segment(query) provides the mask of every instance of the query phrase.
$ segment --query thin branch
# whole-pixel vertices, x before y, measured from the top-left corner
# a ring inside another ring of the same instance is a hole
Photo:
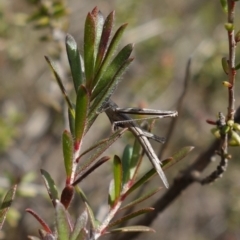
[[[228,113],[228,119],[226,120],[233,120],[234,117],[235,107],[234,87],[235,81],[236,72],[235,67],[235,54],[236,46],[234,30],[234,14],[236,2],[233,0],[228,0],[228,24],[230,24],[233,26],[228,31],[229,54],[229,60],[228,58],[229,69],[228,78],[229,82],[232,86],[228,88],[229,94]]]
[[[226,126],[226,120],[224,115],[220,111],[219,116],[219,120],[217,121],[220,129],[221,139],[220,147],[220,151],[218,154],[220,155],[221,159],[220,164],[218,165],[216,170],[214,171],[208,176],[200,181],[201,184],[203,185],[211,183],[218,179],[222,177],[223,173],[227,170],[228,162],[228,134],[224,133],[222,133],[223,128]]]
[[[202,171],[209,165],[211,161],[211,157],[215,154],[216,149],[218,149],[221,144],[220,140],[215,140],[212,144],[207,150],[197,157],[196,161],[191,165],[184,171],[175,179],[173,185],[169,189],[160,199],[156,201],[152,207],[155,208],[155,211],[149,213],[133,225],[141,225],[150,226],[160,213],[161,213],[168,207],[180,196],[182,192],[195,182],[199,182],[199,176]],[[141,234],[139,231],[134,233],[128,233],[127,238],[129,240],[134,238]],[[235,121],[236,122],[240,123],[240,106],[236,112]],[[117,240],[125,240],[126,236],[122,233]]]
[[[180,115],[184,99],[186,95],[188,89],[190,77],[191,57],[190,59],[189,57],[186,67],[184,81],[184,85],[182,93],[178,100],[177,109],[178,115]],[[161,159],[164,154],[165,150],[168,149],[169,144],[171,139],[171,137],[173,133],[178,120],[178,118],[173,118],[171,121],[170,125],[168,129],[168,131],[166,135],[166,140],[164,144],[160,150],[158,154],[159,159]]]
[[[195,180],[193,176],[192,176],[195,170],[196,171],[200,172],[204,170],[210,162],[210,158],[214,153],[217,147],[219,147],[219,142],[215,141],[208,149],[197,158],[196,162],[186,169],[182,175],[176,178],[173,184],[165,194],[157,201],[155,203],[152,207],[156,210],[146,215],[136,223],[133,224],[136,225],[141,225],[150,226],[152,223],[157,217],[157,216],[173,203],[173,201],[177,199],[184,190],[188,188],[191,184],[195,182]],[[127,238],[128,240],[132,239],[136,237],[141,233],[128,233]],[[123,233],[118,240],[122,240],[126,239],[126,235],[125,237]]]

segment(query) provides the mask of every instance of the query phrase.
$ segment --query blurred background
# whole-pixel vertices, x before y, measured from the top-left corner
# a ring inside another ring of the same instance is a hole
[[[181,162],[168,170],[166,174],[170,182],[213,142],[214,138],[210,132],[211,126],[205,123],[207,118],[215,120],[219,111],[226,113],[228,97],[226,89],[222,85],[222,81],[227,80],[221,66],[221,58],[228,55],[227,34],[223,25],[226,21],[226,15],[221,8],[219,1],[147,0],[90,0],[65,0],[69,14],[60,20],[61,28],[72,35],[77,40],[81,53],[82,49],[83,29],[86,15],[97,5],[106,17],[111,10],[116,10],[116,19],[115,30],[123,23],[128,22],[128,27],[123,37],[122,45],[135,42],[134,60],[115,92],[113,98],[121,107],[145,106],[151,108],[166,110],[175,109],[182,92],[186,66],[188,59],[192,59],[190,84],[175,131],[164,157],[168,157],[183,146],[195,146],[194,151]],[[39,169],[45,169],[50,173],[60,190],[64,185],[65,177],[61,147],[61,136],[64,126],[61,94],[44,59],[44,55],[57,55],[61,50],[62,42],[39,40],[44,36],[48,36],[50,29],[36,27],[33,23],[26,24],[25,19],[38,9],[31,0],[0,0],[0,112],[0,188],[2,195],[12,183],[19,182],[18,192],[1,234],[1,239],[27,239],[27,235],[36,235],[39,224],[28,214],[23,211],[27,208],[32,208],[37,212],[49,223],[53,222],[54,212],[41,178]],[[240,211],[239,148],[230,148],[233,157],[223,178],[213,184],[202,187],[198,184],[191,185],[174,203],[156,218],[152,227],[156,230],[155,234],[143,234],[137,239],[192,240],[204,240],[208,239],[231,240],[240,240]],[[111,163],[103,165],[80,185],[85,191],[97,216],[102,219],[106,212],[108,184],[111,179]],[[111,127],[105,115],[101,113],[87,137],[86,146],[110,134]],[[127,135],[112,146],[107,154],[121,154],[125,143],[132,143],[133,139]],[[158,120],[153,131],[160,136],[165,136],[170,120]],[[72,213],[79,213],[83,210],[82,202],[76,197]],[[150,206],[167,190],[163,188],[158,195],[154,196],[149,202],[144,202],[143,206]],[[145,188],[151,188],[162,184],[156,176]],[[238,3],[236,15],[236,29],[240,28],[240,8]],[[206,174],[215,169],[219,159],[207,169]],[[70,75],[63,80],[71,91]],[[239,106],[240,95],[236,92],[236,107]],[[60,68],[67,68],[68,64],[62,60]],[[160,148],[159,144],[153,143],[157,153]],[[150,164],[145,160],[143,168],[149,168]],[[240,86],[237,81],[236,90],[237,92]],[[237,62],[239,59],[239,52],[237,48]],[[62,59],[67,58],[64,51]]]

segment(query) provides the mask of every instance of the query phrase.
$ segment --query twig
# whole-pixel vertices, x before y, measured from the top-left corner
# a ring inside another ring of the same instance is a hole
[[[229,95],[228,112],[228,116],[227,120],[233,120],[235,111],[235,105],[234,88],[236,72],[235,67],[235,52],[236,46],[234,30],[234,14],[236,2],[233,0],[229,0],[227,1],[228,5],[228,24],[230,24],[233,26],[228,31],[229,54],[228,64],[229,64],[228,80],[231,85],[232,86],[228,88]]]
[[[223,114],[219,113],[218,127],[220,131],[221,137],[220,152],[221,161],[217,169],[206,178],[200,181],[202,185],[203,184],[210,183],[221,177],[224,172],[225,172],[227,168],[228,156],[229,156],[228,151],[228,137],[229,133],[222,131],[224,127],[226,127],[227,122],[234,119],[235,109],[235,102],[234,91],[236,71],[235,68],[235,56],[236,44],[234,30],[234,13],[236,4],[234,0],[227,0],[228,8],[228,22],[225,26],[227,30],[228,38],[229,49],[228,66],[228,79],[229,83],[228,90],[228,109],[227,118],[226,120]]]
[[[219,115],[218,126],[220,130],[221,134],[221,141],[220,146],[221,146],[219,154],[221,158],[220,164],[218,165],[216,170],[211,173],[210,175],[203,179],[199,181],[202,185],[208,184],[213,182],[218,179],[222,177],[223,173],[227,170],[228,162],[228,134],[222,134],[223,131],[222,130],[226,125],[226,120],[224,115],[220,111]]]
[[[187,92],[190,78],[190,72],[191,62],[191,58],[189,58],[186,67],[184,81],[184,85],[182,93],[179,99],[178,98],[177,111],[179,115],[180,115],[182,107],[183,102]],[[166,140],[164,144],[160,150],[158,154],[158,157],[161,159],[163,156],[166,149],[168,149],[168,146],[170,142],[172,134],[173,134],[174,130],[178,120],[178,118],[175,118],[171,120],[170,125],[168,129],[168,131],[166,135]]]
[[[149,213],[144,217],[135,223],[133,225],[139,225],[150,226],[160,213],[164,211],[168,207],[179,197],[182,192],[195,182],[199,182],[199,176],[202,171],[210,164],[212,155],[215,154],[215,150],[218,149],[221,142],[217,139],[206,151],[199,155],[195,162],[184,171],[180,176],[176,178],[173,184],[169,189],[160,199],[156,201],[152,207],[156,210]],[[139,231],[134,233],[128,233],[127,238],[129,240],[134,238],[141,234]],[[240,106],[236,113],[235,118],[235,122],[240,122]],[[122,233],[117,240],[125,240],[126,236]]]

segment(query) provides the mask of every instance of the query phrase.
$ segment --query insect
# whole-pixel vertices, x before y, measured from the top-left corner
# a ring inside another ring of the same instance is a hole
[[[111,100],[109,100],[104,107],[107,115],[111,123],[115,126],[124,128],[128,128],[132,133],[138,140],[145,152],[150,161],[155,169],[162,180],[166,188],[170,187],[169,186],[167,179],[160,165],[161,163],[152,147],[151,143],[149,142],[149,138],[151,138],[164,144],[164,139],[157,136],[149,132],[144,131],[136,122],[137,121],[131,118],[126,114],[132,114],[149,115],[154,117],[146,118],[144,119],[154,119],[170,117],[176,117],[178,113],[175,111],[165,111],[148,109],[132,108],[119,108],[118,105]]]

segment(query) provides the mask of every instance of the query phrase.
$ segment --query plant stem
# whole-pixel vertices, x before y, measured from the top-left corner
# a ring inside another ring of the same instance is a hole
[[[236,72],[235,67],[235,52],[236,46],[234,30],[234,18],[235,5],[236,5],[234,0],[228,0],[228,23],[232,24],[233,26],[232,30],[228,30],[229,53],[229,59],[228,57],[229,63],[229,71],[228,75],[229,83],[231,83],[232,86],[228,88],[229,93],[229,97],[228,112],[227,120],[232,120],[234,119],[235,109],[235,105],[234,88]]]

